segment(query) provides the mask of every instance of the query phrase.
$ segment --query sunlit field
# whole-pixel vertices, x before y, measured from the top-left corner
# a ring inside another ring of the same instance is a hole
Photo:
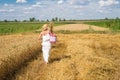
[[[120,34],[69,34],[63,34],[59,33],[57,34],[58,38],[58,42],[57,43],[53,45],[50,56],[49,63],[48,65],[45,64],[43,60],[42,55],[40,43],[37,39],[39,34],[37,33],[35,34],[20,34],[12,35],[0,36],[0,42],[3,44],[0,44],[0,57],[1,55],[0,62],[1,62],[0,67],[0,79],[15,80],[119,80],[120,76],[120,66],[119,64],[120,60],[119,55],[120,57]]]
[[[80,23],[82,24],[71,24],[68,22],[64,23],[63,22],[59,23],[55,23],[55,24],[54,30],[57,36],[57,42],[56,44],[52,44],[52,47],[49,59],[49,64],[46,65],[44,62],[41,49],[41,43],[38,39],[40,29],[43,24],[37,23],[0,23],[0,29],[1,27],[0,36],[0,80],[119,80],[120,78],[120,34],[119,32],[113,33],[110,28],[106,28]],[[25,26],[21,27],[19,27],[23,25]]]
[[[0,44],[1,42],[0,47],[0,80],[4,80],[5,77],[5,80],[8,76],[8,78],[12,76],[15,72],[17,70],[22,67],[23,67],[24,63],[28,62],[29,61],[35,57],[35,56],[39,54],[40,50],[40,46],[41,48],[39,41],[38,41],[36,36],[38,35],[29,34],[27,35],[18,34],[16,35],[12,35],[0,36]],[[8,80],[10,80],[9,78]]]

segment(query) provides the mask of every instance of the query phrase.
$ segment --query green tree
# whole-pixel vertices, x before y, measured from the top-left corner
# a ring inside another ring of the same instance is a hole
[[[7,18],[6,20],[5,18],[4,22],[8,22]]]
[[[53,23],[55,20],[53,17],[52,19]]]
[[[29,18],[30,22],[32,22],[36,21],[35,17],[31,17],[33,18]]]
[[[106,20],[108,20],[107,16],[105,19]]]
[[[49,22],[48,18],[46,21]]]
[[[17,22],[18,22],[16,18],[14,21]]]
[[[27,22],[27,20],[23,20],[23,22]]]
[[[58,17],[55,17],[55,21],[58,21]]]
[[[118,17],[116,17],[116,20],[120,20],[120,18]]]

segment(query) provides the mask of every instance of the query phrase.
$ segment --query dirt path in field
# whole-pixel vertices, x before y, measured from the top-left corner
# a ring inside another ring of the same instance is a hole
[[[65,25],[61,25],[54,28],[55,31],[64,30],[76,31],[87,30],[91,29],[97,31],[105,31],[110,29],[106,28],[90,25],[84,24],[67,24]]]

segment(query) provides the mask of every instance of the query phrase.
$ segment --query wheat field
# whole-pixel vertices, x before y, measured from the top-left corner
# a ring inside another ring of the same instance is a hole
[[[57,34],[56,32],[57,38],[57,42],[56,44],[52,44],[52,47],[49,59],[49,64],[46,65],[43,59],[41,48],[41,44],[39,40],[38,39],[39,33],[25,33],[21,34],[5,35],[0,35],[0,80],[120,80],[120,35],[119,33],[113,34],[109,33],[105,34],[95,33],[89,33],[85,34],[83,33],[65,34],[58,32]],[[78,31],[91,29],[97,31],[109,31],[109,29],[105,28],[101,28],[96,26],[92,26],[81,24],[71,24],[67,25],[55,27],[55,30],[63,30]]]
[[[22,34],[10,35],[0,36],[0,43],[1,41],[0,48],[0,80],[119,80],[120,78],[120,34],[90,34],[92,33],[86,34],[64,34],[58,33],[57,35],[58,39],[57,43],[52,45],[52,47],[48,65],[45,64],[43,60],[41,49],[41,45],[37,38],[39,34],[35,33],[37,34]],[[25,64],[22,63],[27,63]]]
[[[8,35],[0,36],[0,44],[1,42],[0,47],[0,80],[10,80],[10,76],[11,78],[15,72],[25,65],[25,63],[36,57],[36,55],[39,55],[40,50],[41,52],[41,47],[39,42],[36,36],[38,35],[30,34],[17,34],[15,35]]]

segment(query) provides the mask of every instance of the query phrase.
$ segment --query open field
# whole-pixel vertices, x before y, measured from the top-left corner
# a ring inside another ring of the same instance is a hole
[[[109,20],[105,20],[101,21],[103,20],[99,21],[88,22],[84,22],[84,23],[92,25],[94,25],[102,27],[108,28],[115,31],[119,31],[120,29],[120,19],[107,19]]]
[[[6,22],[0,22],[0,34],[11,34],[15,33],[28,32],[33,31],[40,28],[43,24],[44,23],[30,23],[16,22],[10,22],[4,23]]]
[[[23,34],[5,35],[0,36],[0,64],[0,80],[51,80],[119,80],[120,78],[120,34],[98,34],[92,33],[84,34],[78,33],[80,34],[63,34],[59,33],[57,34],[58,40],[58,42],[52,46],[52,48],[49,61],[50,62],[48,65],[44,64],[42,56],[41,47],[40,43],[37,39],[39,34],[37,33],[31,33],[27,34]],[[69,28],[75,29],[71,27],[77,26],[79,25],[78,24],[69,26],[67,29],[71,29]],[[103,30],[107,30],[109,29],[103,28],[101,29]],[[99,28],[101,30],[98,26],[96,30]],[[81,24],[78,26],[82,25],[84,24]],[[89,27],[88,25],[87,30]],[[55,29],[58,27],[54,28]]]
[[[107,20],[85,20],[81,21],[83,20],[73,21],[75,20],[71,21],[58,21],[54,22],[54,26],[58,26],[56,28],[56,30],[68,30],[77,31],[75,30],[79,31],[89,29],[96,31],[106,31],[107,29],[107,32],[109,27],[109,30],[116,32],[117,30],[119,33],[120,27],[120,20],[118,19],[109,19]],[[41,28],[43,24],[48,23],[50,22],[0,22],[0,34],[9,34],[22,33],[35,32],[36,30],[40,31],[40,27]],[[60,25],[65,25],[61,27]],[[69,26],[66,26],[68,25],[69,23]],[[68,24],[66,25],[64,24]]]
[[[28,32],[26,33],[31,32],[35,32],[35,30],[37,30],[41,29],[42,25],[47,23],[43,22],[0,22],[0,34],[4,34],[2,35],[6,34],[10,34],[21,33],[25,33]],[[74,23],[72,22],[55,22],[54,25],[55,26],[67,24]]]
[[[15,80],[119,80],[120,76],[120,66],[119,64],[120,60],[119,55],[120,57],[120,43],[119,38],[120,40],[120,35],[110,35],[104,34],[106,35],[96,34],[69,34],[71,35],[58,34],[58,42],[53,48],[51,52],[50,62],[48,65],[44,64],[42,57],[42,55],[41,55],[35,60],[29,64],[30,65],[24,68],[16,75]]]

